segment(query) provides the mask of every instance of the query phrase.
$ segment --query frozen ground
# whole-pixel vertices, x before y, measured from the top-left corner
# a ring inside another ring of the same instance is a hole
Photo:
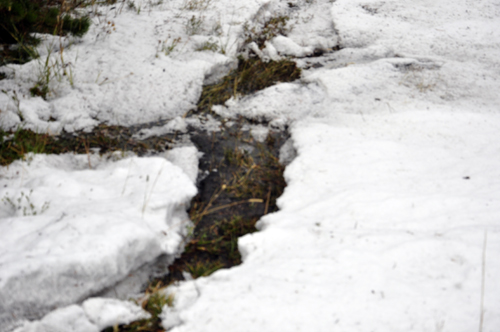
[[[500,331],[500,221],[500,7],[495,0],[464,1],[438,0],[361,1],[351,0],[295,2],[261,1],[230,2],[213,0],[209,8],[198,11],[178,10],[184,3],[173,2],[136,13],[124,10],[113,18],[117,30],[101,40],[99,27],[66,52],[77,55],[74,89],[63,79],[50,101],[20,96],[27,92],[35,63],[9,69],[17,71],[14,79],[0,81],[0,86],[12,94],[15,88],[21,100],[19,108],[6,95],[0,99],[2,127],[18,125],[20,110],[31,128],[54,131],[87,128],[101,121],[126,124],[180,116],[198,100],[202,82],[229,67],[239,46],[243,22],[297,9],[296,26],[286,39],[277,38],[265,47],[262,56],[276,58],[284,53],[301,57],[319,48],[326,50],[339,44],[343,50],[297,61],[305,68],[301,82],[280,84],[251,96],[232,100],[214,110],[225,117],[237,114],[270,121],[271,125],[290,124],[297,157],[285,170],[288,187],[279,201],[281,210],[259,221],[260,232],[242,237],[238,243],[244,259],[243,265],[169,288],[175,295],[175,307],[163,310],[164,325],[174,331],[481,331]],[[87,161],[87,156],[34,157],[30,162],[18,162],[2,170],[0,196],[15,199],[28,194],[40,213],[47,200],[49,208],[35,216],[23,216],[23,210],[2,210],[0,250],[0,316],[3,322],[21,324],[9,314],[15,309],[30,319],[26,303],[36,309],[39,304],[62,307],[39,321],[25,324],[17,331],[96,331],[108,324],[133,320],[145,314],[132,306],[98,298],[79,303],[98,289],[108,287],[140,265],[151,261],[156,255],[176,251],[184,228],[170,229],[184,218],[183,206],[194,193],[193,174],[196,152],[186,149],[169,158],[181,168],[161,157]],[[211,35],[209,27],[189,37],[184,28],[191,15],[204,15],[204,24],[220,22],[222,44],[229,45],[226,55],[193,51]],[[184,45],[169,55],[156,55],[157,39],[182,38]],[[77,292],[69,286],[80,281],[85,285]]]

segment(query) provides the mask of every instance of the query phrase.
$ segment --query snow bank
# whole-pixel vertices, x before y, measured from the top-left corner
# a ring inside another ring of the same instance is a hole
[[[263,218],[258,224],[262,231],[241,238],[238,245],[245,261],[242,265],[192,282],[199,293],[178,289],[179,309],[168,310],[165,319],[178,325],[173,331],[273,331],[329,331],[336,329],[347,331],[430,331],[470,331],[478,327],[480,315],[482,266],[484,235],[487,231],[484,315],[484,331],[496,331],[500,323],[500,289],[496,281],[500,276],[500,267],[495,258],[500,246],[500,227],[498,223],[500,182],[500,147],[498,138],[500,115],[458,115],[437,110],[408,112],[392,115],[342,116],[341,121],[312,121],[295,126],[292,134],[299,155],[284,173],[289,185],[279,201],[281,211]]]
[[[69,154],[65,155],[33,155],[26,161],[17,161],[2,170],[0,178],[0,194],[3,214],[0,224],[0,321],[4,326],[10,322],[25,318],[36,318],[52,309],[80,301],[115,284],[137,268],[163,254],[172,257],[179,252],[189,219],[185,211],[196,190],[192,180],[178,167],[161,157],[143,158],[131,157],[112,161],[103,157]]]
[[[458,3],[454,1],[358,1],[338,0],[331,5],[331,12],[342,50],[313,59],[301,60],[301,64],[310,64],[301,83],[280,84],[248,97],[230,101],[214,110],[225,115],[233,113],[292,124],[292,140],[298,156],[287,168],[285,174],[288,186],[279,201],[280,211],[262,218],[258,225],[261,231],[241,238],[238,245],[245,262],[240,266],[189,282],[176,290],[177,305],[165,313],[166,325],[176,332],[191,331],[463,331],[477,330],[483,317],[482,331],[496,332],[500,326],[500,265],[495,257],[500,248],[500,200],[500,132],[499,63],[500,41],[497,33],[500,9],[492,0]]]
[[[149,313],[145,312],[142,308],[130,302],[126,302],[112,299],[93,298],[84,302],[82,306],[72,305],[55,310],[47,315],[41,321],[25,322],[14,332],[98,332],[108,327],[123,324],[127,324],[135,320],[146,319],[150,317]]]

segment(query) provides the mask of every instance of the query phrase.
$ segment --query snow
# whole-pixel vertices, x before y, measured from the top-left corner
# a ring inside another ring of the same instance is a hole
[[[96,325],[91,323],[88,319],[83,309],[77,305],[71,305],[67,307],[57,309],[47,315],[41,321],[25,322],[22,327],[15,331],[32,332],[60,332],[64,331],[75,332],[98,332],[99,330]]]
[[[127,125],[173,118],[172,122],[141,134],[153,135],[198,122],[181,118],[199,98],[203,82],[212,81],[234,66],[235,53],[243,48],[245,26],[275,15],[288,15],[289,34],[269,41],[261,57],[305,56],[318,49],[318,57],[296,59],[304,69],[300,82],[278,84],[250,96],[233,98],[213,111],[230,119],[240,115],[269,122],[269,127],[291,126],[291,139],[282,150],[287,188],[278,202],[281,211],[263,217],[258,223],[260,231],[240,238],[238,243],[244,264],[170,287],[167,291],[175,295],[174,308],[163,308],[163,325],[173,331],[478,331],[483,316],[482,331],[497,332],[500,328],[500,264],[496,256],[500,249],[500,96],[500,7],[495,0],[461,1],[429,0],[244,1],[212,0],[206,8],[185,8],[190,2],[174,1],[150,8],[143,3],[142,12],[102,8],[105,15],[84,38],[65,50],[75,75],[74,87],[62,79],[49,100],[27,97],[38,62],[9,67],[16,77],[0,81],[7,94],[0,95],[0,122],[5,129],[20,125],[19,110],[25,118],[24,126],[42,131],[89,129],[100,122]],[[23,326],[17,331],[96,331],[108,324],[129,320],[142,313],[124,302],[87,298],[116,284],[134,270],[163,254],[176,255],[187,225],[185,208],[195,191],[197,152],[188,145],[158,157],[36,156],[1,169],[0,195],[20,204],[20,211],[4,201],[0,222],[0,322]],[[227,48],[225,55],[209,51],[195,52],[196,48],[213,39]],[[203,18],[201,30],[189,37],[185,26],[191,18]],[[180,36],[182,41],[169,56],[161,48]],[[40,320],[27,323],[12,318],[12,312],[25,319],[38,319],[54,307],[60,307]],[[218,124],[210,117],[198,123],[216,130]],[[109,20],[115,24],[117,30],[103,35]],[[267,128],[256,127],[253,134],[259,136]],[[339,44],[341,51],[327,52]],[[14,90],[21,102],[16,106]]]
[[[367,116],[343,116],[343,124],[314,121],[295,127],[293,134],[298,156],[285,172],[289,185],[279,202],[280,212],[262,218],[259,224],[261,231],[241,238],[238,245],[245,261],[241,266],[193,281],[200,294],[195,303],[176,314],[182,324],[172,331],[224,330],[239,331],[266,330],[357,331],[416,330],[468,331],[477,329],[480,309],[482,249],[485,230],[487,234],[485,293],[485,331],[496,331],[499,325],[499,292],[497,281],[500,270],[495,258],[500,246],[500,229],[498,223],[499,147],[489,139],[498,135],[500,120],[498,114],[485,122],[484,116],[457,116],[447,112],[433,115],[434,124],[428,124],[428,112],[409,112],[401,115]],[[185,296],[181,288],[175,295]]]
[[[161,157],[144,158],[115,156],[118,160],[92,155],[31,155],[28,161],[17,161],[2,170],[0,182],[3,217],[0,224],[0,307],[0,321],[7,322],[13,317],[34,317],[53,308],[78,302],[115,284],[126,277],[130,273],[163,254],[172,258],[179,252],[189,221],[185,208],[197,191],[192,181],[182,169]],[[177,153],[177,159],[182,152],[186,156],[185,165],[190,160],[197,166],[196,155],[185,148]]]
[[[184,133],[187,131],[187,124],[184,119],[180,117],[176,117],[164,125],[162,126],[157,126],[150,128],[145,128],[139,131],[135,136],[140,139],[146,139],[151,137],[158,136],[175,133],[177,131]]]
[[[500,290],[496,281],[500,276],[500,268],[495,258],[500,246],[499,208],[500,172],[498,73],[498,33],[491,33],[498,25],[498,8],[493,21],[487,0],[459,5],[455,2],[358,2],[337,0],[332,6],[332,16],[342,44],[348,47],[317,62],[322,66],[304,73],[303,78],[309,85],[291,83],[281,84],[214,109],[222,115],[241,114],[252,118],[272,121],[280,118],[292,123],[292,137],[298,156],[287,168],[285,174],[288,186],[279,201],[280,211],[261,219],[258,225],[261,231],[241,238],[238,245],[245,262],[240,266],[191,282],[198,291],[197,297],[180,287],[176,294],[191,299],[187,305],[182,301],[164,314],[168,325],[179,324],[171,331],[332,331],[469,331],[478,329],[481,315],[482,264],[485,268],[484,319],[483,331],[497,331],[500,327]],[[454,32],[457,27],[469,26],[475,39],[464,40]],[[487,46],[479,47],[483,37],[488,35]],[[366,12],[363,7],[380,9],[375,13]]]
[[[210,74],[213,67],[222,66],[232,60],[226,55],[210,52],[195,52],[196,47],[214,37],[226,50],[226,54],[230,55],[236,52],[237,45],[234,38],[251,9],[259,4],[254,1],[247,1],[243,4],[233,4],[229,1],[221,2],[203,12],[182,10],[185,1],[176,0],[150,8],[145,1],[135,1],[136,9],[142,8],[143,13],[116,6],[105,6],[100,9],[89,32],[83,38],[71,41],[72,46],[65,49],[63,56],[64,66],[58,53],[59,41],[51,37],[40,49],[42,54],[50,52],[51,81],[49,85],[52,92],[48,101],[38,98],[28,98],[30,89],[46,72],[45,59],[35,60],[23,66],[9,65],[10,72],[15,71],[14,79],[0,81],[0,87],[10,93],[0,95],[0,109],[7,111],[0,113],[0,120],[4,128],[12,128],[20,124],[19,112],[26,118],[25,127],[40,131],[58,132],[62,130],[71,131],[83,129],[87,130],[102,122],[126,126],[134,124],[174,118],[183,115],[195,106],[201,92],[201,87],[206,74]],[[193,16],[199,24],[199,36],[190,36],[189,31],[189,21]],[[19,107],[11,100],[15,90],[20,100]],[[166,49],[173,45],[178,45],[173,48],[171,56],[166,55]],[[223,33],[219,38],[215,30],[218,25]],[[63,69],[67,71],[67,76],[63,75]],[[236,17],[235,11],[242,12]],[[173,42],[180,37],[179,43]]]
[[[82,306],[72,305],[56,310],[47,315],[40,321],[30,322],[26,322],[16,331],[35,332],[61,332],[65,331],[76,332],[98,332],[108,327],[123,324],[127,324],[136,320],[149,318],[150,314],[146,312],[140,307],[130,302],[126,302],[112,299],[94,298],[85,301]]]
[[[108,327],[124,323],[127,324],[133,321],[143,319],[148,319],[151,315],[143,310],[142,308],[130,302],[125,302],[112,299],[92,298],[85,301],[82,306],[90,320],[101,330]]]
[[[180,147],[170,150],[165,153],[165,158],[175,165],[181,168],[193,183],[195,183],[198,175],[198,160],[201,156],[201,152],[200,154],[195,147],[191,146],[187,146],[183,147]]]

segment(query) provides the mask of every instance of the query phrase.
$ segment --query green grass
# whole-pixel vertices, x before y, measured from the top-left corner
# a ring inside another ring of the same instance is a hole
[[[18,159],[24,159],[25,155],[29,153],[46,153],[47,149],[47,145],[54,144],[54,139],[50,136],[46,134],[38,134],[32,131],[19,128],[13,132],[6,132],[0,129],[0,165],[4,166],[9,164]]]
[[[24,63],[39,56],[35,46],[41,41],[31,35],[36,32],[39,33],[51,34],[57,36],[65,36],[69,34],[78,37],[83,36],[89,29],[92,20],[87,16],[79,17],[75,9],[86,4],[86,1],[75,0],[57,1],[35,0],[0,0],[0,43],[4,46],[0,52],[0,65],[4,65],[8,63]]]
[[[63,138],[52,136],[48,134],[40,134],[27,129],[19,128],[13,132],[6,132],[0,129],[0,136],[2,143],[0,147],[0,165],[4,166],[8,165],[14,161],[19,159],[24,160],[28,153],[41,154],[59,154],[71,152],[83,154],[89,153],[90,149],[97,148],[104,152],[120,150],[120,144],[116,139],[110,138],[103,135],[86,135],[69,137]]]
[[[188,263],[186,265],[187,272],[191,274],[193,278],[197,278],[207,276],[211,274],[217,270],[225,266],[222,262],[198,261],[192,264]]]

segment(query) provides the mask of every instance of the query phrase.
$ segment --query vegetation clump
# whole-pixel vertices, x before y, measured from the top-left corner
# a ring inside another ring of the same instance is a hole
[[[62,36],[69,34],[79,37],[83,36],[88,30],[91,22],[88,16],[78,17],[73,16],[77,7],[84,5],[85,1],[69,0],[0,0],[0,44],[6,45],[1,52],[0,65],[4,65],[8,63],[23,63],[28,61],[32,58],[36,58],[37,54],[33,47],[39,43],[39,39],[33,36],[32,33],[44,33]],[[17,45],[12,48],[11,45]]]
[[[249,94],[271,86],[279,82],[290,82],[300,78],[301,70],[297,67],[295,62],[289,60],[285,60],[265,62],[260,59],[243,59],[240,56],[237,69],[226,75],[220,83],[212,85],[204,86],[201,96],[198,103],[198,111],[205,113],[210,112],[213,105],[221,105],[234,96]]]
[[[44,154],[55,154],[72,153],[87,154],[91,151],[98,150],[102,154],[117,151],[131,151],[139,155],[143,155],[152,151],[165,151],[176,138],[176,133],[159,137],[153,137],[143,140],[134,138],[134,133],[136,130],[120,126],[113,126],[101,125],[88,132],[66,133],[56,136],[44,133],[37,133],[28,129],[19,128],[14,131],[5,131],[0,128],[0,166],[5,166],[19,159],[24,160],[27,153]]]
[[[0,129],[0,166],[6,166],[18,159],[24,159],[24,156],[28,153],[46,153],[46,148],[48,144],[52,143],[53,138],[46,134],[38,134],[29,130],[18,129],[14,132],[6,132]]]

